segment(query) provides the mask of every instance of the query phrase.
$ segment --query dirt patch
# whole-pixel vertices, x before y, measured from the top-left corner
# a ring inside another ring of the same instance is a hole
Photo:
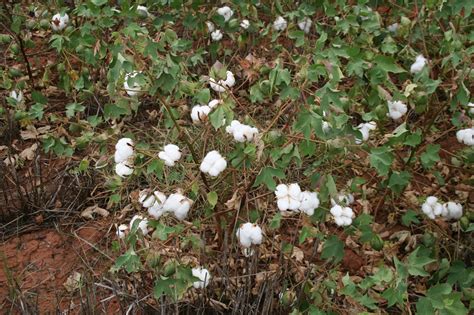
[[[71,293],[66,290],[63,284],[74,271],[84,274],[95,276],[91,271],[100,272],[98,269],[106,270],[107,266],[103,259],[93,259],[102,256],[93,249],[103,238],[106,232],[105,224],[98,222],[81,227],[70,233],[64,234],[52,229],[47,229],[33,232],[9,239],[0,245],[0,254],[2,258],[2,268],[0,268],[0,309],[9,312],[15,312],[19,301],[28,301],[31,307],[41,314],[67,310],[71,311],[71,305],[73,305],[72,313],[80,313],[80,296],[78,292]]]

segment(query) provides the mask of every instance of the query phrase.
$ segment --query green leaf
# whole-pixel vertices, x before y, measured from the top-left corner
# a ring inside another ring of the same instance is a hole
[[[140,270],[141,266],[140,258],[139,257],[135,252],[132,247],[131,248],[127,250],[128,251],[119,257],[118,257],[113,267],[112,266],[112,271],[117,271],[121,269],[125,269],[128,273],[136,272]]]
[[[207,194],[207,199],[210,205],[214,208],[217,203],[218,199],[218,197],[217,192],[213,191],[212,191]]]
[[[405,171],[401,171],[403,172],[393,172],[390,177],[389,180],[389,185],[388,183],[389,188],[397,194],[399,194],[403,192],[405,188],[409,183],[411,178],[411,174]]]
[[[397,65],[393,57],[392,57],[380,55],[376,57],[375,57],[374,61],[377,65],[379,67],[385,71],[387,72],[398,73],[402,73],[407,71],[403,69],[403,68]]]
[[[146,174],[153,174],[159,178],[159,179],[163,178],[163,176],[164,162],[160,159],[153,159],[148,165],[146,170]]]
[[[211,112],[209,116],[211,124],[216,130],[222,126],[224,125],[224,121],[225,115],[224,106],[219,106]]]
[[[67,105],[66,106],[66,115],[69,119],[70,118],[74,116],[76,112],[82,112],[85,110],[85,106],[82,105],[78,103],[71,103]]]
[[[440,159],[439,155],[440,145],[436,144],[437,145],[429,144],[426,149],[426,150],[423,154],[422,153],[420,158],[424,168],[432,168]]]
[[[280,169],[269,167],[264,167],[260,172],[256,178],[253,187],[257,187],[262,184],[265,184],[269,190],[274,191],[276,188],[276,183],[274,179],[274,177],[281,179],[285,178],[285,173]]]
[[[32,94],[32,99],[37,103],[45,105],[47,104],[48,100],[41,92],[37,91],[33,91]]]
[[[277,229],[281,226],[281,222],[282,216],[281,212],[277,212],[270,221],[269,224],[269,228],[272,230]]]
[[[384,147],[375,148],[371,149],[370,154],[370,162],[371,166],[375,168],[379,174],[379,175],[383,176],[387,175],[390,169],[392,163],[394,159],[394,157],[390,150],[390,148],[383,146]]]
[[[435,259],[433,259],[428,256],[427,256],[426,252],[424,252],[420,254],[419,251],[421,247],[418,247],[409,255],[408,260],[408,272],[410,275],[417,276],[429,276],[429,272],[428,274],[424,269],[425,266],[435,261]]]
[[[325,242],[322,250],[321,257],[324,259],[328,260],[332,260],[336,263],[340,261],[341,261],[344,256],[344,244],[337,236],[331,235]]]
[[[416,212],[410,209],[402,216],[401,221],[402,219],[402,224],[407,227],[411,225],[411,223],[419,224],[420,222],[418,218],[418,216]]]

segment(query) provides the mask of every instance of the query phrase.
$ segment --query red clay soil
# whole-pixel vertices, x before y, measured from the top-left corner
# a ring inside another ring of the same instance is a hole
[[[46,229],[32,232],[11,238],[0,245],[0,297],[0,314],[19,313],[19,299],[14,297],[22,294],[23,300],[29,301],[30,305],[35,307],[40,314],[56,313],[58,311],[64,311],[68,314],[80,314],[80,300],[78,292],[70,293],[65,289],[64,284],[68,277],[75,271],[90,275],[90,271],[81,258],[95,258],[100,256],[88,243],[96,245],[102,240],[106,232],[106,227],[96,222],[81,227],[75,231],[78,237],[70,234],[66,235],[52,229]],[[93,271],[100,272],[104,270],[103,258],[100,264],[94,267]],[[113,301],[115,310],[110,309],[105,312],[115,313],[117,309],[117,301]],[[12,278],[16,283],[12,287]],[[72,310],[71,305],[76,305]]]

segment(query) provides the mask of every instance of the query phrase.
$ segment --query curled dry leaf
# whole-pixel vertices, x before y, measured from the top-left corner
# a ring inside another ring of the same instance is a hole
[[[235,191],[231,199],[230,199],[225,203],[226,207],[230,210],[235,210],[239,209],[241,201],[240,189],[239,189]]]
[[[35,143],[34,144],[27,148],[23,150],[20,154],[20,158],[24,159],[25,160],[33,160],[35,156],[35,152],[37,149],[39,144]]]
[[[46,126],[38,128],[35,127],[31,125],[30,125],[26,127],[26,130],[21,130],[20,133],[22,139],[25,140],[36,139],[40,136],[44,134],[51,129],[51,126]]]
[[[81,287],[82,283],[82,274],[76,271],[74,271],[67,279],[63,284],[65,288],[68,292],[73,292]]]
[[[97,206],[98,205],[96,205],[88,207],[81,212],[81,217],[89,219],[94,219],[93,213],[94,215],[94,213],[98,214],[103,217],[107,217],[109,214],[110,213],[106,210]]]
[[[303,261],[304,257],[304,253],[301,249],[297,247],[293,247],[293,251],[291,257],[297,259],[295,260],[299,262]]]

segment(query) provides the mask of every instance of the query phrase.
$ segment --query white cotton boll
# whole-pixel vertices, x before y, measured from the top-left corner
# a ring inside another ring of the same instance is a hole
[[[304,31],[305,34],[309,33],[312,25],[312,21],[308,16],[298,23],[298,28],[299,26],[300,30]]]
[[[387,28],[388,31],[392,33],[396,33],[398,31],[399,27],[399,23],[394,23],[390,25]]]
[[[217,13],[223,17],[226,22],[230,20],[230,19],[233,15],[233,12],[231,8],[227,6],[226,6],[219,8],[217,11]]]
[[[147,235],[148,233],[148,220],[139,215],[136,215],[131,219],[129,227],[131,231],[136,220],[137,220],[141,221],[138,223],[138,230],[142,230],[141,231],[143,235]]]
[[[345,221],[344,217],[340,216],[338,217],[334,217],[334,219],[335,223],[339,226],[345,226]]]
[[[214,78],[210,78],[209,81],[210,87],[215,91],[219,93],[221,93],[225,91],[225,87],[224,87],[221,79],[218,83]]]
[[[207,106],[211,109],[213,109],[218,106],[221,102],[221,100],[215,99],[214,99],[210,101]]]
[[[245,19],[241,21],[240,26],[241,28],[245,29],[245,30],[249,28],[250,24],[249,20]]]
[[[134,96],[138,94],[141,90],[141,89],[140,85],[136,82],[133,83],[133,87],[128,84],[128,79],[132,79],[136,77],[139,73],[140,72],[134,71],[134,72],[126,74],[124,80],[124,85],[123,83],[124,88],[129,96]]]
[[[210,176],[214,177],[218,176],[221,172],[225,170],[227,164],[226,160],[222,157],[218,151],[214,150],[207,153],[200,166],[200,170],[204,173],[208,173]]]
[[[356,128],[359,130],[362,135],[362,138],[356,138],[356,144],[360,144],[368,140],[370,136],[370,131],[375,130],[377,125],[376,124],[376,123],[372,121],[373,122],[363,123],[359,124]]]
[[[194,123],[198,123],[206,121],[209,113],[210,113],[211,109],[208,105],[197,105],[193,107],[191,111],[191,118]]]
[[[162,216],[165,212],[163,208],[167,198],[165,194],[159,191],[155,191],[153,194],[154,198],[154,202],[149,208],[148,206],[148,211],[149,215],[157,219]]]
[[[399,119],[407,113],[407,105],[400,101],[396,101],[392,102],[393,101],[388,101],[387,103],[389,111],[388,116],[394,120],[398,120]]]
[[[467,105],[469,109],[469,113],[472,115],[474,115],[474,103],[471,102],[470,101]]]
[[[211,33],[215,31],[215,26],[212,22],[208,21],[206,21],[206,25],[209,33]]]
[[[54,31],[60,31],[64,29],[67,25],[69,21],[69,17],[65,12],[62,16],[60,13],[58,13],[52,17],[51,26]]]
[[[145,17],[150,15],[148,10],[147,7],[140,5],[138,5],[136,11],[141,15]]]
[[[139,201],[142,205],[144,208],[148,208],[152,206],[155,202],[155,195],[153,194],[147,194],[146,190],[139,193]]]
[[[235,78],[234,74],[230,71],[227,71],[226,74],[226,80],[223,82],[225,86],[229,87],[233,87],[234,86],[236,81]]]
[[[23,93],[22,91],[18,91],[18,92],[14,90],[10,92],[9,96],[14,99],[17,103],[21,103],[23,99]]]
[[[429,196],[426,200],[422,205],[422,212],[432,219],[435,219],[435,217],[442,214],[443,212],[443,205],[437,201],[439,199],[433,196]]]
[[[456,137],[458,141],[459,142],[469,146],[473,146],[474,144],[474,128],[468,128],[470,129],[465,129],[457,131],[456,136]]]
[[[133,167],[132,167],[128,165],[124,162],[120,162],[122,163],[117,163],[115,166],[115,171],[117,175],[123,178],[132,174],[134,170]]]
[[[288,190],[288,194],[291,198],[299,200],[301,197],[301,190],[300,186],[296,183],[293,183],[289,185]]]
[[[277,205],[280,211],[285,211],[289,209],[290,205],[290,199],[286,197],[285,198],[281,198],[277,199]]]
[[[258,245],[262,243],[263,237],[261,228],[257,225],[249,222],[248,223],[242,224],[239,228],[236,233],[236,235],[242,247],[247,248],[248,248],[252,245]]]
[[[339,205],[335,205],[330,209],[330,213],[335,217],[340,217],[342,214],[343,208]]]
[[[183,220],[187,215],[192,205],[193,201],[185,196],[179,193],[174,193],[169,196],[164,203],[163,207],[163,211],[166,212],[173,212],[176,217],[180,220]]]
[[[128,226],[124,224],[122,224],[117,227],[116,234],[119,239],[121,239],[125,238],[126,234],[127,229],[128,231]]]
[[[193,268],[192,271],[192,275],[197,278],[199,279],[199,281],[193,282],[193,287],[197,289],[199,289],[206,288],[210,282],[211,276],[208,270],[204,268],[199,267],[197,268]]]
[[[322,121],[322,129],[324,133],[326,133],[330,131],[331,127],[330,123],[329,123],[326,121]]]
[[[233,120],[230,125],[226,127],[226,132],[233,135],[234,139],[238,142],[252,141],[255,135],[258,134],[258,129],[247,125],[242,124],[236,120]]]
[[[418,73],[422,71],[422,70],[425,66],[427,62],[427,59],[422,56],[424,55],[418,55],[416,58],[415,62],[411,65],[410,72],[413,73]]]
[[[335,222],[338,226],[347,226],[352,224],[353,210],[349,207],[342,207],[339,205],[335,205],[330,209],[330,213],[333,215]]]
[[[287,22],[282,16],[278,16],[274,22],[273,25],[273,29],[277,31],[281,31],[285,30],[287,26]]]
[[[223,34],[222,33],[219,29],[216,30],[211,33],[211,39],[214,41],[219,41],[223,38]]]
[[[255,224],[254,223],[250,232],[250,237],[252,244],[257,245],[261,244],[263,240],[263,236],[261,228],[257,225]]]
[[[352,218],[348,217],[343,217],[345,216],[339,218],[343,219],[342,220],[342,224],[343,222],[342,226],[348,226],[352,224]]]
[[[444,208],[443,215],[446,219],[451,220],[457,220],[462,217],[463,213],[463,208],[461,204],[450,201],[444,204],[443,207]]]
[[[122,138],[116,143],[115,148],[116,150],[114,156],[115,163],[124,163],[126,162],[133,157],[134,153],[133,141],[129,138]]]
[[[174,166],[176,161],[178,161],[181,157],[181,152],[178,146],[177,146],[173,144],[169,144],[164,147],[163,151],[160,151],[158,155],[160,159],[164,161],[166,166]]]
[[[342,209],[341,216],[352,218],[353,214],[353,210],[351,208],[347,207],[343,207]]]
[[[442,204],[438,203],[433,207],[433,212],[435,216],[439,216],[441,215],[443,211],[443,207]]]
[[[295,211],[299,210],[301,203],[301,189],[298,184],[294,183],[289,185],[281,184],[276,187],[275,195],[277,198],[277,205],[280,211],[285,211],[290,210]]]
[[[287,196],[288,194],[288,186],[284,184],[280,184],[276,187],[275,194],[277,198],[282,198]]]
[[[318,196],[319,195],[315,192],[313,192],[305,191],[301,193],[301,198],[299,210],[305,213],[311,217],[314,213],[315,209],[319,207],[319,203],[320,203]]]

